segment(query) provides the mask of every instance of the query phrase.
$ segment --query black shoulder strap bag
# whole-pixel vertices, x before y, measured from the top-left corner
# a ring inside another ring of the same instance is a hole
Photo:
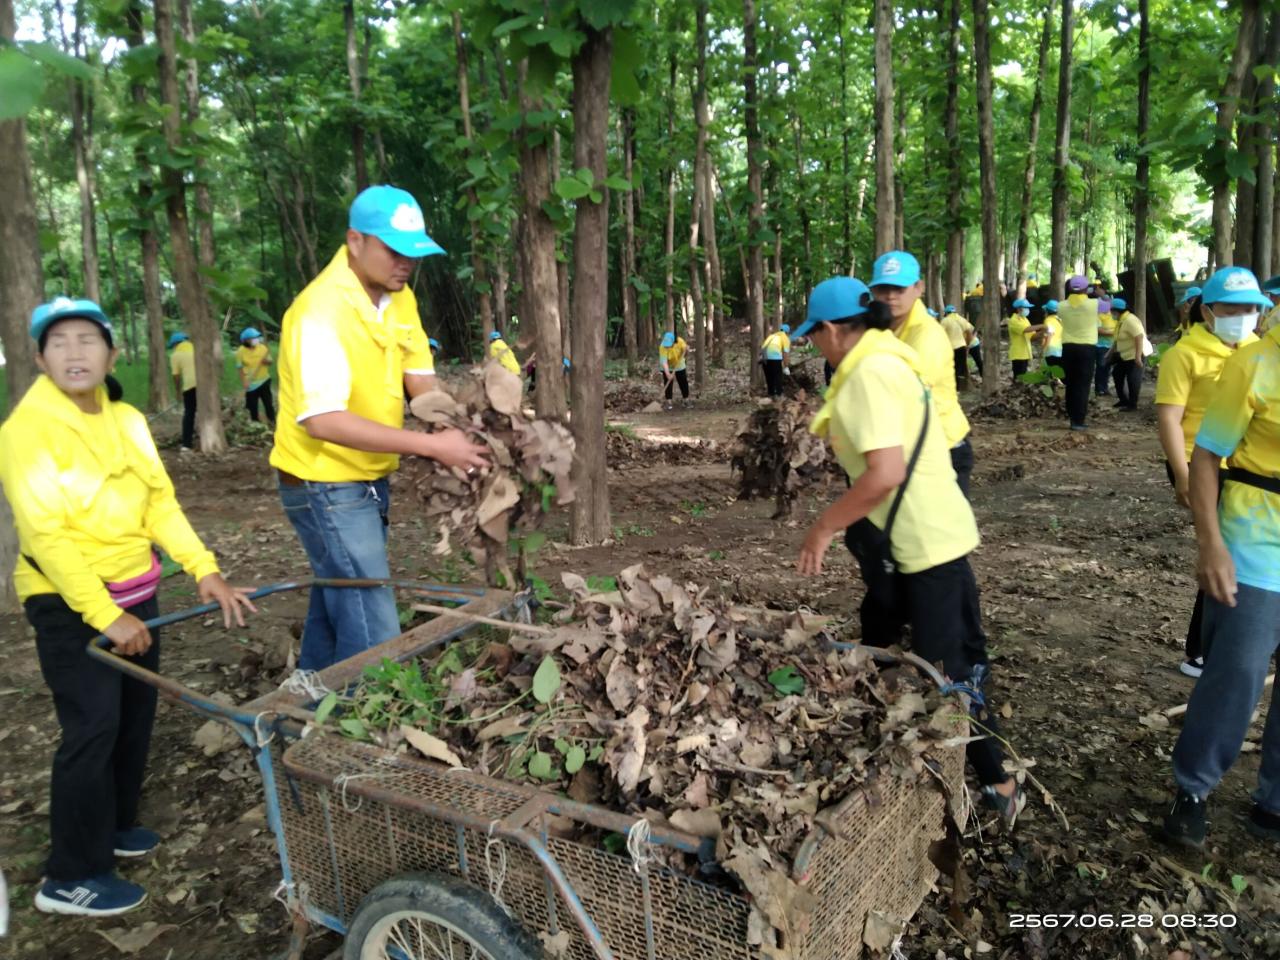
[[[930,421],[930,392],[926,389],[924,395],[924,415],[920,432],[909,460],[904,478],[895,495],[883,530],[865,517],[846,528],[845,544],[858,562],[869,600],[888,609],[897,609],[899,596],[898,567],[892,553],[891,532],[904,495],[918,462]]]

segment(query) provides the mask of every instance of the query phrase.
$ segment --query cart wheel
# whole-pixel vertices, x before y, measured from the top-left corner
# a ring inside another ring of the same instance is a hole
[[[455,960],[533,960],[542,956],[541,948],[483,892],[455,878],[421,873],[395,879],[380,884],[364,898],[353,919],[345,939],[344,960],[436,960],[443,957]]]

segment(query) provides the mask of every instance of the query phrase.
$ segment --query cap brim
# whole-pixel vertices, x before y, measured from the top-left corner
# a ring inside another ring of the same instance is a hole
[[[807,335],[818,323],[823,321],[806,319],[797,326],[789,335],[793,338],[799,338]]]
[[[1255,305],[1261,307],[1269,308],[1273,305],[1269,298],[1259,292],[1251,291],[1239,291],[1226,294],[1211,301],[1207,300],[1203,301],[1210,305],[1221,303],[1240,305]]]
[[[912,286],[919,281],[919,277],[912,279],[908,279],[898,275],[886,277],[873,277],[868,285],[871,289],[877,286],[889,286],[901,288]]]
[[[425,233],[405,233],[394,231],[387,232],[374,235],[395,252],[403,256],[417,258],[444,254],[445,250]]]

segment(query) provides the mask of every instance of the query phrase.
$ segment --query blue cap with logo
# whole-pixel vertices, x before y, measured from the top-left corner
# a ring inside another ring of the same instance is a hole
[[[50,302],[39,305],[33,310],[30,325],[30,336],[38,342],[51,325],[61,320],[77,318],[89,320],[99,325],[106,333],[108,342],[113,345],[114,333],[111,323],[98,304],[91,300],[59,297]]]
[[[1181,306],[1195,298],[1201,296],[1203,290],[1198,286],[1193,286],[1186,289],[1182,296],[1178,301],[1176,305]]]
[[[1056,299],[1050,299],[1045,303],[1044,308],[1047,313],[1057,314],[1059,303]]]
[[[903,251],[889,251],[874,261],[872,278],[870,282],[871,287],[883,285],[887,286],[908,287],[920,281],[920,268],[917,259],[912,255]]]
[[[1243,267],[1234,266],[1223,268],[1214,273],[1204,285],[1201,295],[1202,301],[1206,304],[1222,303],[1255,305],[1261,307],[1268,308],[1272,306],[1270,299],[1263,294],[1255,276],[1251,271]]]
[[[1121,311],[1127,309],[1127,301],[1119,296],[1112,299],[1112,306],[1114,310]]]
[[[805,321],[795,329],[795,337],[804,336],[820,323],[835,321],[858,316],[869,310],[870,292],[866,284],[852,277],[838,276],[821,282],[815,287],[810,296]]]
[[[168,341],[168,347],[171,349],[180,343],[189,341],[189,336],[184,332],[179,331],[172,334]]]
[[[1025,308],[1029,309],[1033,307],[1033,304],[1024,298],[1019,298],[1014,300],[1012,304],[1013,308]]]
[[[355,199],[349,211],[349,228],[363,234],[375,236],[395,252],[403,256],[416,258],[445,253],[443,249],[427,235],[422,210],[413,196],[406,191],[390,186],[381,185],[365,188]]]
[[[262,338],[262,334],[256,327],[248,327],[243,330],[240,335],[240,339],[242,343],[252,339]]]
[[[669,348],[675,345],[675,336],[674,332],[668,331],[663,334],[659,345],[664,348]]]

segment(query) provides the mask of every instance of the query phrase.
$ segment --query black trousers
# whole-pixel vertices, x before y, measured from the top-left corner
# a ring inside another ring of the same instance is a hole
[[[256,388],[245,392],[246,408],[251,419],[257,423],[259,402],[262,403],[266,419],[269,424],[274,426],[276,416],[272,395],[271,382],[269,379]]]
[[[193,388],[183,392],[182,396],[184,408],[182,422],[182,446],[194,450],[194,430],[196,410],[197,390]]]
[[[1015,379],[1020,376],[1028,372],[1029,360],[1011,360],[1011,364],[1012,374]]]
[[[1063,345],[1063,352],[1061,363],[1064,370],[1067,414],[1073,426],[1084,426],[1087,416],[1089,400],[1093,385],[1096,362],[1096,346],[1092,344],[1067,343]]]
[[[763,364],[768,396],[775,397],[783,395],[783,360],[764,359]]]
[[[1112,367],[1112,374],[1118,402],[1129,409],[1136,409],[1140,393],[1144,367],[1138,365],[1135,360],[1117,360]]]
[[[969,347],[969,353],[973,358],[977,367],[980,376],[984,376],[984,370],[982,350],[981,344],[977,344]]]
[[[683,369],[673,372],[673,380],[667,380],[664,397],[669,400],[673,398],[673,383],[678,384],[683,398],[688,400],[689,394],[689,388],[688,384],[687,371]]]
[[[903,646],[904,629],[909,626],[911,631],[910,650],[931,663],[941,663],[943,673],[953,681],[967,681],[987,670],[986,638],[982,628],[978,588],[967,557],[960,558],[913,574],[898,573],[897,608],[888,608],[864,598],[860,612],[863,644],[878,647]],[[967,744],[966,753],[982,785],[1003,783],[1008,778],[1003,766],[1003,750],[995,739],[989,737]],[[985,708],[974,707],[973,717],[984,729],[974,726],[973,733],[997,733],[995,715],[988,702]]]
[[[831,365],[829,361],[824,361],[824,380],[826,385],[830,385],[831,380],[836,369]],[[981,361],[979,358],[979,366],[981,369]]]
[[[1205,596],[1203,589],[1197,589],[1192,614],[1184,644],[1186,660],[1194,660],[1204,656],[1204,651],[1202,639],[1202,630]],[[1218,477],[1218,498],[1220,502],[1227,471],[1220,469]],[[1170,464],[1166,461],[1166,473],[1172,487],[1174,481],[1174,475]]]
[[[1110,351],[1110,347],[1099,345],[1096,349],[1095,395],[1102,396],[1107,395],[1108,389],[1109,374],[1112,366],[1106,359]]]
[[[43,677],[53,694],[55,710],[61,730],[61,740],[54,756],[51,778],[50,817],[51,852],[46,869],[47,878],[60,881],[84,880],[113,870],[114,831],[136,826],[139,801],[155,714],[157,690],[91,658],[84,648],[97,633],[55,593],[28,597],[24,605],[27,618],[35,629],[37,652]],[[159,632],[152,629],[153,643],[145,655],[129,659],[153,671],[159,666]],[[131,608],[129,612],[143,620],[158,616],[158,603],[154,597]]]
[[[974,453],[969,437],[967,437],[950,450],[951,462],[957,478],[957,482],[966,498],[970,500],[970,481],[974,463]]]
[[[967,383],[968,377],[967,350],[964,346],[953,349],[955,377],[958,388],[962,382]]]

